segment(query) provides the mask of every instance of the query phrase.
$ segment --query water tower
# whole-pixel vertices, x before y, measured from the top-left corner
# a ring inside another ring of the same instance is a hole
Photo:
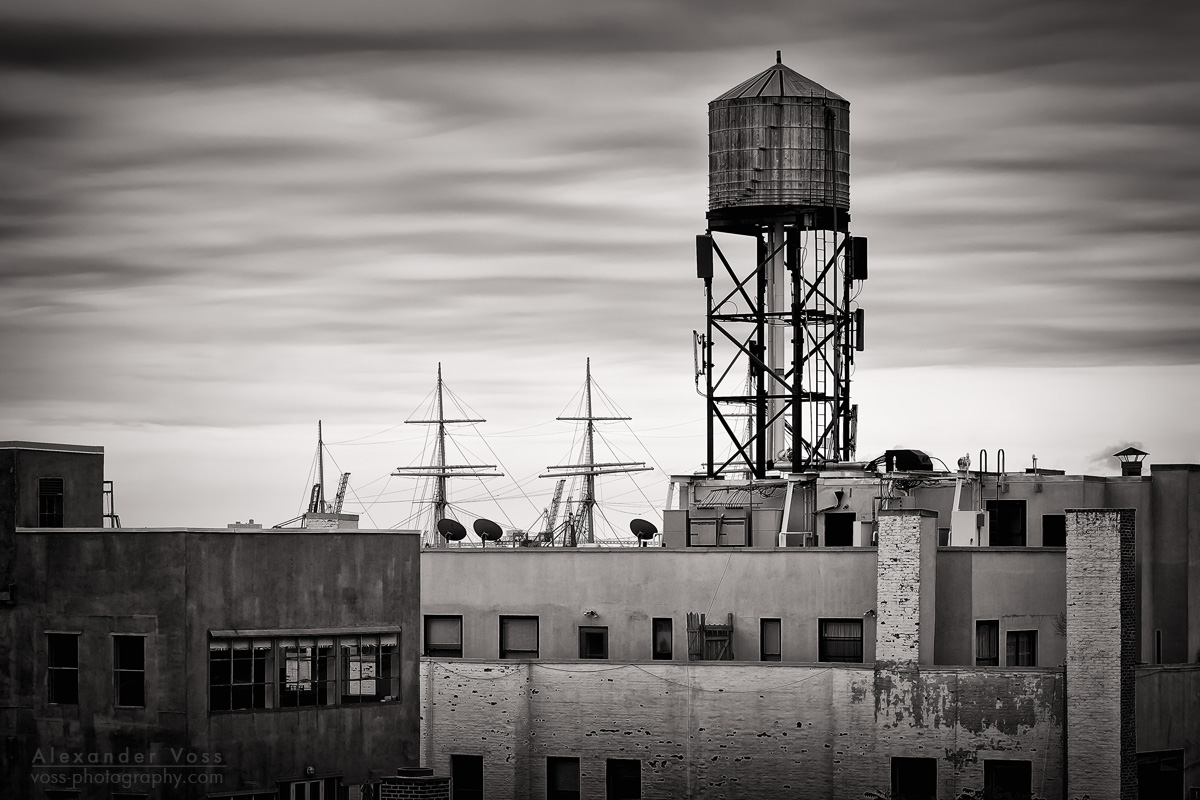
[[[698,336],[698,377],[705,376],[708,478],[730,473],[762,478],[771,470],[799,472],[854,457],[857,411],[850,394],[854,355],[863,346],[863,316],[854,299],[867,274],[866,240],[849,234],[849,102],[782,64],[778,52],[775,64],[709,103],[709,159],[710,193],[707,232],[697,237],[697,268],[706,290],[706,331]]]

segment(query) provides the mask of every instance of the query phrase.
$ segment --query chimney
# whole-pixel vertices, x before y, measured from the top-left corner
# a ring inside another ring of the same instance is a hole
[[[1142,462],[1148,454],[1132,446],[1112,455],[1121,462],[1122,476],[1142,476]]]

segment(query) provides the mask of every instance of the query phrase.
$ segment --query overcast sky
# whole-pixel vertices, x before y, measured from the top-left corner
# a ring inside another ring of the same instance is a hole
[[[896,445],[920,448],[952,464],[962,453],[1005,448],[1010,469],[1030,464],[1111,475],[1106,453],[1137,442],[1159,463],[1200,461],[1200,48],[1196,4],[1101,2],[718,3],[714,2],[433,2],[273,0],[215,2],[6,0],[0,25],[0,437],[103,445],[125,525],[219,525],[251,517],[272,524],[299,513],[315,446],[315,420],[324,418],[336,467],[353,472],[350,510],[371,506],[363,525],[395,526],[408,516],[412,486],[386,472],[419,459],[423,432],[400,424],[422,405],[442,361],[449,386],[489,422],[465,446],[520,479],[570,459],[570,426],[553,422],[579,387],[588,356],[603,388],[635,421],[609,437],[626,455],[690,473],[703,459],[702,402],[693,389],[691,331],[702,324],[703,293],[694,273],[692,237],[705,229],[708,101],[784,56],[784,63],[851,101],[853,233],[870,238],[872,274],[862,293],[868,340],[855,374],[863,459]],[[608,492],[631,513],[664,499],[663,474]],[[553,483],[534,480],[508,520],[529,525]],[[488,485],[498,496],[518,495],[501,480]]]

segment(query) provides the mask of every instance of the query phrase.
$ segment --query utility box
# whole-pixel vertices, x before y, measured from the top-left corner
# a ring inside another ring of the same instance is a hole
[[[683,548],[687,546],[688,517],[688,510],[665,510],[663,514],[663,546],[669,548]]]
[[[985,547],[989,545],[989,521],[987,512],[973,510],[957,510],[951,512],[951,523],[950,542],[951,546],[981,546]]]
[[[717,546],[717,540],[718,518],[691,518],[688,524],[688,546],[694,547],[701,546]]]
[[[729,546],[744,547],[750,544],[750,519],[748,513],[736,513],[724,516],[719,520],[718,537],[718,545],[723,546]]]

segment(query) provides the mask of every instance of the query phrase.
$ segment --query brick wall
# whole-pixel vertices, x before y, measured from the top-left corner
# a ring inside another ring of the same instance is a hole
[[[861,800],[869,792],[889,792],[892,756],[936,757],[941,797],[982,795],[984,760],[1009,758],[1031,760],[1035,797],[1059,798],[1062,791],[1062,673],[1054,669],[911,668],[903,684],[867,665],[779,665],[699,663],[492,662],[425,659],[422,663],[423,764],[448,774],[451,754],[483,755],[488,798],[544,797],[547,756],[579,757],[582,797],[604,797],[606,758],[640,759],[643,798],[822,797]]]
[[[888,664],[933,664],[935,595],[936,581],[934,571],[937,542],[937,518],[935,512],[920,510],[881,511],[879,518],[877,572],[877,626],[876,660]]]
[[[405,768],[398,770],[398,775],[385,777],[380,782],[378,793],[378,800],[450,800],[450,778],[445,776],[435,776],[432,769],[424,768]]]
[[[1068,797],[1095,800],[1124,800],[1137,797],[1135,726],[1134,670],[1137,650],[1135,621],[1134,510],[1067,510],[1067,640],[1066,679],[1068,688],[1067,709]]]

